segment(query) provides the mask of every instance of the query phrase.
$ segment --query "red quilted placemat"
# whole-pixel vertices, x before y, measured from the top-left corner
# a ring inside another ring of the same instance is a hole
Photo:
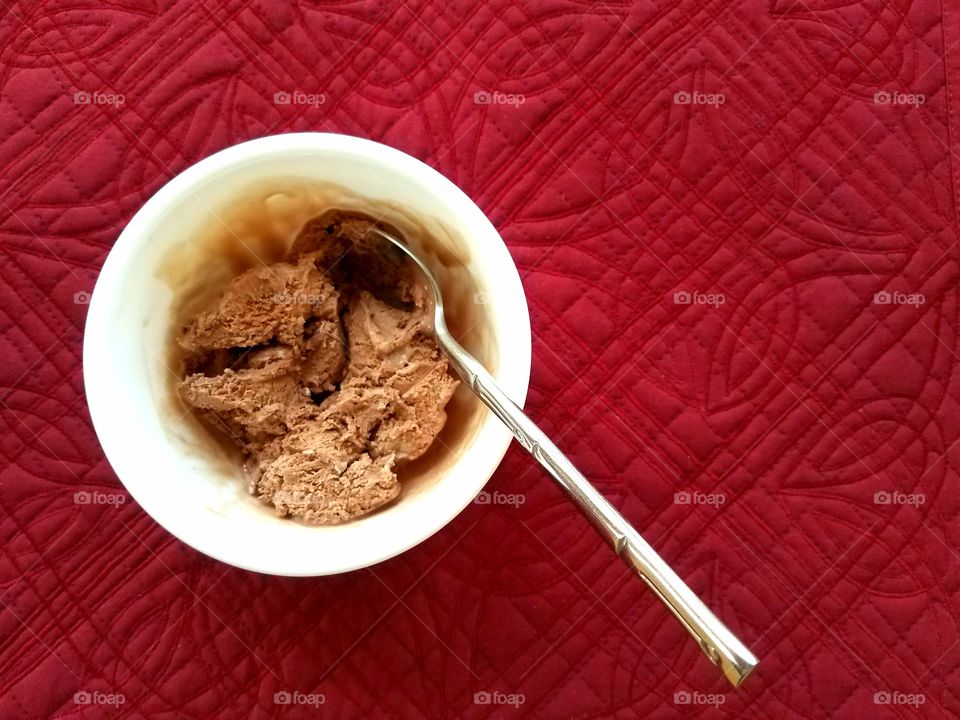
[[[489,3],[195,1],[9,2],[0,6],[0,292],[2,455],[0,478],[0,717],[11,718],[534,717],[538,718],[729,717],[769,718],[956,717],[960,712],[960,597],[957,162],[960,12],[933,0],[838,3],[815,0]],[[305,130],[341,131],[394,145],[444,172],[477,201],[501,231],[522,273],[534,329],[534,367],[527,409],[762,661],[740,691],[732,691],[654,596],[619,563],[561,493],[516,445],[488,489],[522,496],[523,504],[474,505],[423,545],[372,569],[317,580],[263,577],[219,564],[175,541],[130,500],[119,506],[78,502],[76,492],[123,493],[99,447],[85,407],[80,364],[85,301],[113,241],[139,206],[177,172],[223,147],[265,134]]]

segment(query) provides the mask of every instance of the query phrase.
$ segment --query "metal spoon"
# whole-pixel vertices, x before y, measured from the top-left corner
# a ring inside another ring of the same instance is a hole
[[[481,363],[460,345],[450,332],[445,322],[442,295],[436,278],[423,260],[400,240],[375,225],[369,232],[378,235],[406,254],[423,272],[434,294],[435,303],[433,332],[438,343],[461,378],[510,430],[519,442],[567,492],[582,511],[611,543],[616,554],[622,557],[661,599],[697,641],[710,660],[720,667],[727,679],[738,687],[759,662],[749,650],[707,607],[612,505],[595,488],[537,426],[501,390]]]

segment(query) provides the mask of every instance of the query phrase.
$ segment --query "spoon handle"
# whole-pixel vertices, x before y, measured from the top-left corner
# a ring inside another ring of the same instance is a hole
[[[456,371],[479,397],[510,430],[519,442],[567,492],[583,512],[610,542],[615,553],[623,558],[660,598],[698,642],[704,652],[736,688],[759,662],[741,641],[723,624],[626,520],[577,469],[572,463],[522,410],[506,396],[483,366],[446,332],[445,326],[436,336]]]

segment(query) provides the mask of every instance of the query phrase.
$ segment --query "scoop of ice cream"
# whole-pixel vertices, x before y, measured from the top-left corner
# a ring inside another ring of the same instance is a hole
[[[284,372],[269,366],[236,371],[228,368],[218,375],[210,377],[198,373],[187,377],[180,384],[181,394],[187,403],[195,408],[208,411],[223,423],[227,431],[243,444],[258,443],[271,436],[282,435],[316,411],[293,374]]]
[[[320,216],[307,223],[296,238],[290,252],[291,256],[311,258],[315,265],[330,276],[338,286],[344,283],[355,289],[368,291],[381,298],[421,308],[428,306],[430,294],[424,280],[418,272],[412,272],[409,262],[401,251],[385,243],[371,232],[372,221],[357,213],[334,211]]]
[[[416,459],[427,450],[446,422],[445,407],[459,384],[449,375],[447,362],[432,337],[425,334],[427,322],[424,309],[413,312],[392,307],[366,292],[362,292],[350,302],[345,320],[349,342],[349,361],[345,381],[396,395],[371,441],[374,455],[395,454],[399,460]]]
[[[339,295],[332,283],[308,258],[296,263],[280,262],[247,271],[233,280],[214,304],[200,313],[185,329],[179,341],[183,349],[195,351],[257,346],[274,340],[298,348],[303,346],[305,325],[312,318],[334,321],[338,316]]]
[[[427,451],[446,423],[447,415],[444,409],[459,384],[447,372],[446,364],[438,362],[420,375],[418,380],[400,393],[401,401],[394,406],[392,415],[383,420],[371,441],[372,453],[377,456],[392,454],[399,460],[410,460],[418,458]],[[407,381],[395,376],[393,386],[402,385]]]
[[[374,460],[367,454],[363,454],[343,469],[301,453],[300,455],[285,454],[266,467],[257,488],[262,497],[269,497],[277,512],[283,516],[295,516],[309,523],[328,525],[342,523],[359,517],[391,501],[399,495],[401,488],[393,469],[394,461],[393,455]]]
[[[306,224],[285,261],[242,273],[185,328],[178,341],[187,352],[188,374],[180,384],[181,395],[190,406],[219,420],[248,456],[250,490],[279,513],[316,524],[334,524],[357,518],[395,499],[401,491],[395,465],[422,456],[447,422],[444,408],[458,385],[428,328],[430,309],[419,273],[401,258],[386,256],[375,249],[383,244],[368,237],[370,222],[344,213],[333,213]]]

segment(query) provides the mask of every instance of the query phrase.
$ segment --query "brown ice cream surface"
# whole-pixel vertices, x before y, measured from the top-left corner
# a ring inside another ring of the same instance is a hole
[[[398,497],[401,489],[395,467],[424,454],[446,423],[445,407],[458,384],[430,332],[427,291],[411,262],[384,254],[384,242],[363,237],[370,225],[366,220],[334,215],[307,222],[284,261],[241,273],[181,331],[178,341],[186,353],[185,376],[178,388],[184,400],[235,441],[245,454],[250,491],[283,516],[293,516],[312,524],[337,524],[362,516]]]

